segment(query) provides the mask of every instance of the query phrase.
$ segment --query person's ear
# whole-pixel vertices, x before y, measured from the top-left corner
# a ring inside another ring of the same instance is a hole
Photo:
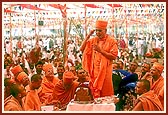
[[[147,92],[147,89],[146,88],[142,91]]]
[[[19,93],[18,96],[20,98],[23,96]]]

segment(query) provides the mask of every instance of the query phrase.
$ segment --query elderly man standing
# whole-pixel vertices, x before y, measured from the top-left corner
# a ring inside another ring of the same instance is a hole
[[[112,37],[110,37],[107,33],[106,35],[107,30],[107,26],[108,22],[103,20],[97,20],[96,23],[96,30],[91,30],[91,31],[88,36],[87,35],[80,48],[80,49],[83,53],[82,62],[82,66],[89,74],[91,79],[91,83],[90,81],[92,91],[94,98],[100,97],[113,95],[114,93],[113,85],[112,80],[112,61],[115,60],[118,54],[118,50],[117,41]],[[97,36],[90,39],[90,37],[95,31]]]

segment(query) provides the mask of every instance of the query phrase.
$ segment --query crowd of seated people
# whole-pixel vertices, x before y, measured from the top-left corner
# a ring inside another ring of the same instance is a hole
[[[41,50],[37,47],[27,54],[24,52],[15,57],[15,58],[5,52],[4,59],[4,111],[41,111],[41,105],[49,105],[53,104],[61,110],[66,110],[67,105],[74,97],[77,88],[82,86],[89,87],[90,78],[88,72],[82,68],[81,62],[77,60],[73,62],[69,58],[68,64],[68,68],[63,62],[63,56],[61,53],[60,49],[52,50],[48,52]],[[113,63],[113,70],[112,79],[114,91],[114,95],[118,96],[119,101],[116,105],[116,111],[133,111],[137,110],[146,111],[163,111],[165,107],[164,106],[165,97],[164,96],[164,68],[163,63],[159,62],[157,58],[153,58],[149,61],[144,59],[140,64],[135,57],[130,62],[128,61],[126,62],[120,58],[115,60]],[[152,93],[157,99],[156,105],[151,105],[152,109],[144,107],[139,96],[140,95],[142,97]],[[139,93],[138,88],[139,88],[144,91],[140,92]],[[49,55],[51,56],[46,56],[47,58],[43,55]],[[158,109],[154,106],[158,105]],[[34,105],[34,108],[31,107]],[[146,81],[142,80],[148,80]]]

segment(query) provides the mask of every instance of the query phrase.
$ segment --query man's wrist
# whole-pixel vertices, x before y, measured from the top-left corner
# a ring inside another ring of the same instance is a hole
[[[90,37],[91,36],[87,36],[85,40],[87,41]]]
[[[104,54],[104,50],[102,49],[100,49],[100,53],[103,54]]]
[[[87,37],[89,40],[90,36],[91,35],[87,35],[86,39]]]

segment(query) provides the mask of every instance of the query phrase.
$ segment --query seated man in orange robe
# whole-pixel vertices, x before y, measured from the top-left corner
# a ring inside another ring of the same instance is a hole
[[[112,61],[115,60],[118,54],[118,50],[117,41],[112,37],[110,37],[107,33],[106,35],[107,30],[107,26],[108,22],[103,20],[97,20],[96,23],[96,30],[93,30],[89,33],[90,34],[86,37],[81,46],[80,49],[83,53],[82,60],[82,67],[89,73],[91,82],[90,83],[93,94],[95,98],[97,97],[110,96],[114,94],[114,92],[112,80]],[[96,37],[89,39],[90,37],[94,32],[95,31],[96,31]]]
[[[41,109],[41,104],[40,99],[38,94],[38,90],[41,85],[42,79],[40,75],[38,74],[34,74],[31,78],[31,82],[29,86],[29,91],[27,93],[24,104],[24,109],[27,111],[40,111]]]
[[[52,64],[44,64],[43,67],[43,69],[45,73],[45,75],[42,79],[42,83],[41,87],[42,91],[41,92],[43,93],[39,93],[43,95],[40,95],[40,99],[42,103],[46,103],[48,99],[52,97],[53,92],[55,84],[59,81],[59,78],[55,77],[54,74],[53,68]]]
[[[61,104],[61,108],[62,107],[65,109],[67,105],[74,97],[75,92],[77,87],[78,87],[79,83],[75,81],[74,80],[74,75],[73,73],[69,71],[65,71],[63,75],[63,80],[60,80],[55,86],[53,93],[53,98],[52,102],[54,103],[57,102],[55,103],[59,102]]]
[[[135,90],[135,91],[138,95],[138,97],[136,101],[135,100],[135,105],[132,111],[163,111],[163,107],[157,95],[155,94],[154,93],[151,89],[150,91],[150,82],[148,80],[144,79],[143,80],[139,80],[136,85]]]
[[[162,104],[162,105],[164,109],[164,79],[162,75],[161,77],[162,71],[163,73],[164,66],[161,64],[157,62],[155,62],[151,68],[151,69],[150,73],[153,78],[153,83],[151,89],[152,90],[153,90],[155,94],[157,94]]]
[[[145,62],[144,62],[141,67],[141,70],[138,74],[138,78],[139,80],[144,79],[146,79],[150,81],[150,88],[152,85],[152,79],[153,79],[151,75],[150,74],[150,69],[151,67],[149,63]]]
[[[149,76],[150,75],[146,73],[150,73],[150,69],[151,67],[149,63],[145,62],[144,62],[141,67],[141,69],[138,73],[138,80],[145,79],[147,79],[145,78]]]
[[[18,84],[12,84],[10,88],[10,93],[11,95],[4,100],[4,111],[24,111],[22,104],[22,98],[26,96],[26,92],[23,86],[22,86]]]

